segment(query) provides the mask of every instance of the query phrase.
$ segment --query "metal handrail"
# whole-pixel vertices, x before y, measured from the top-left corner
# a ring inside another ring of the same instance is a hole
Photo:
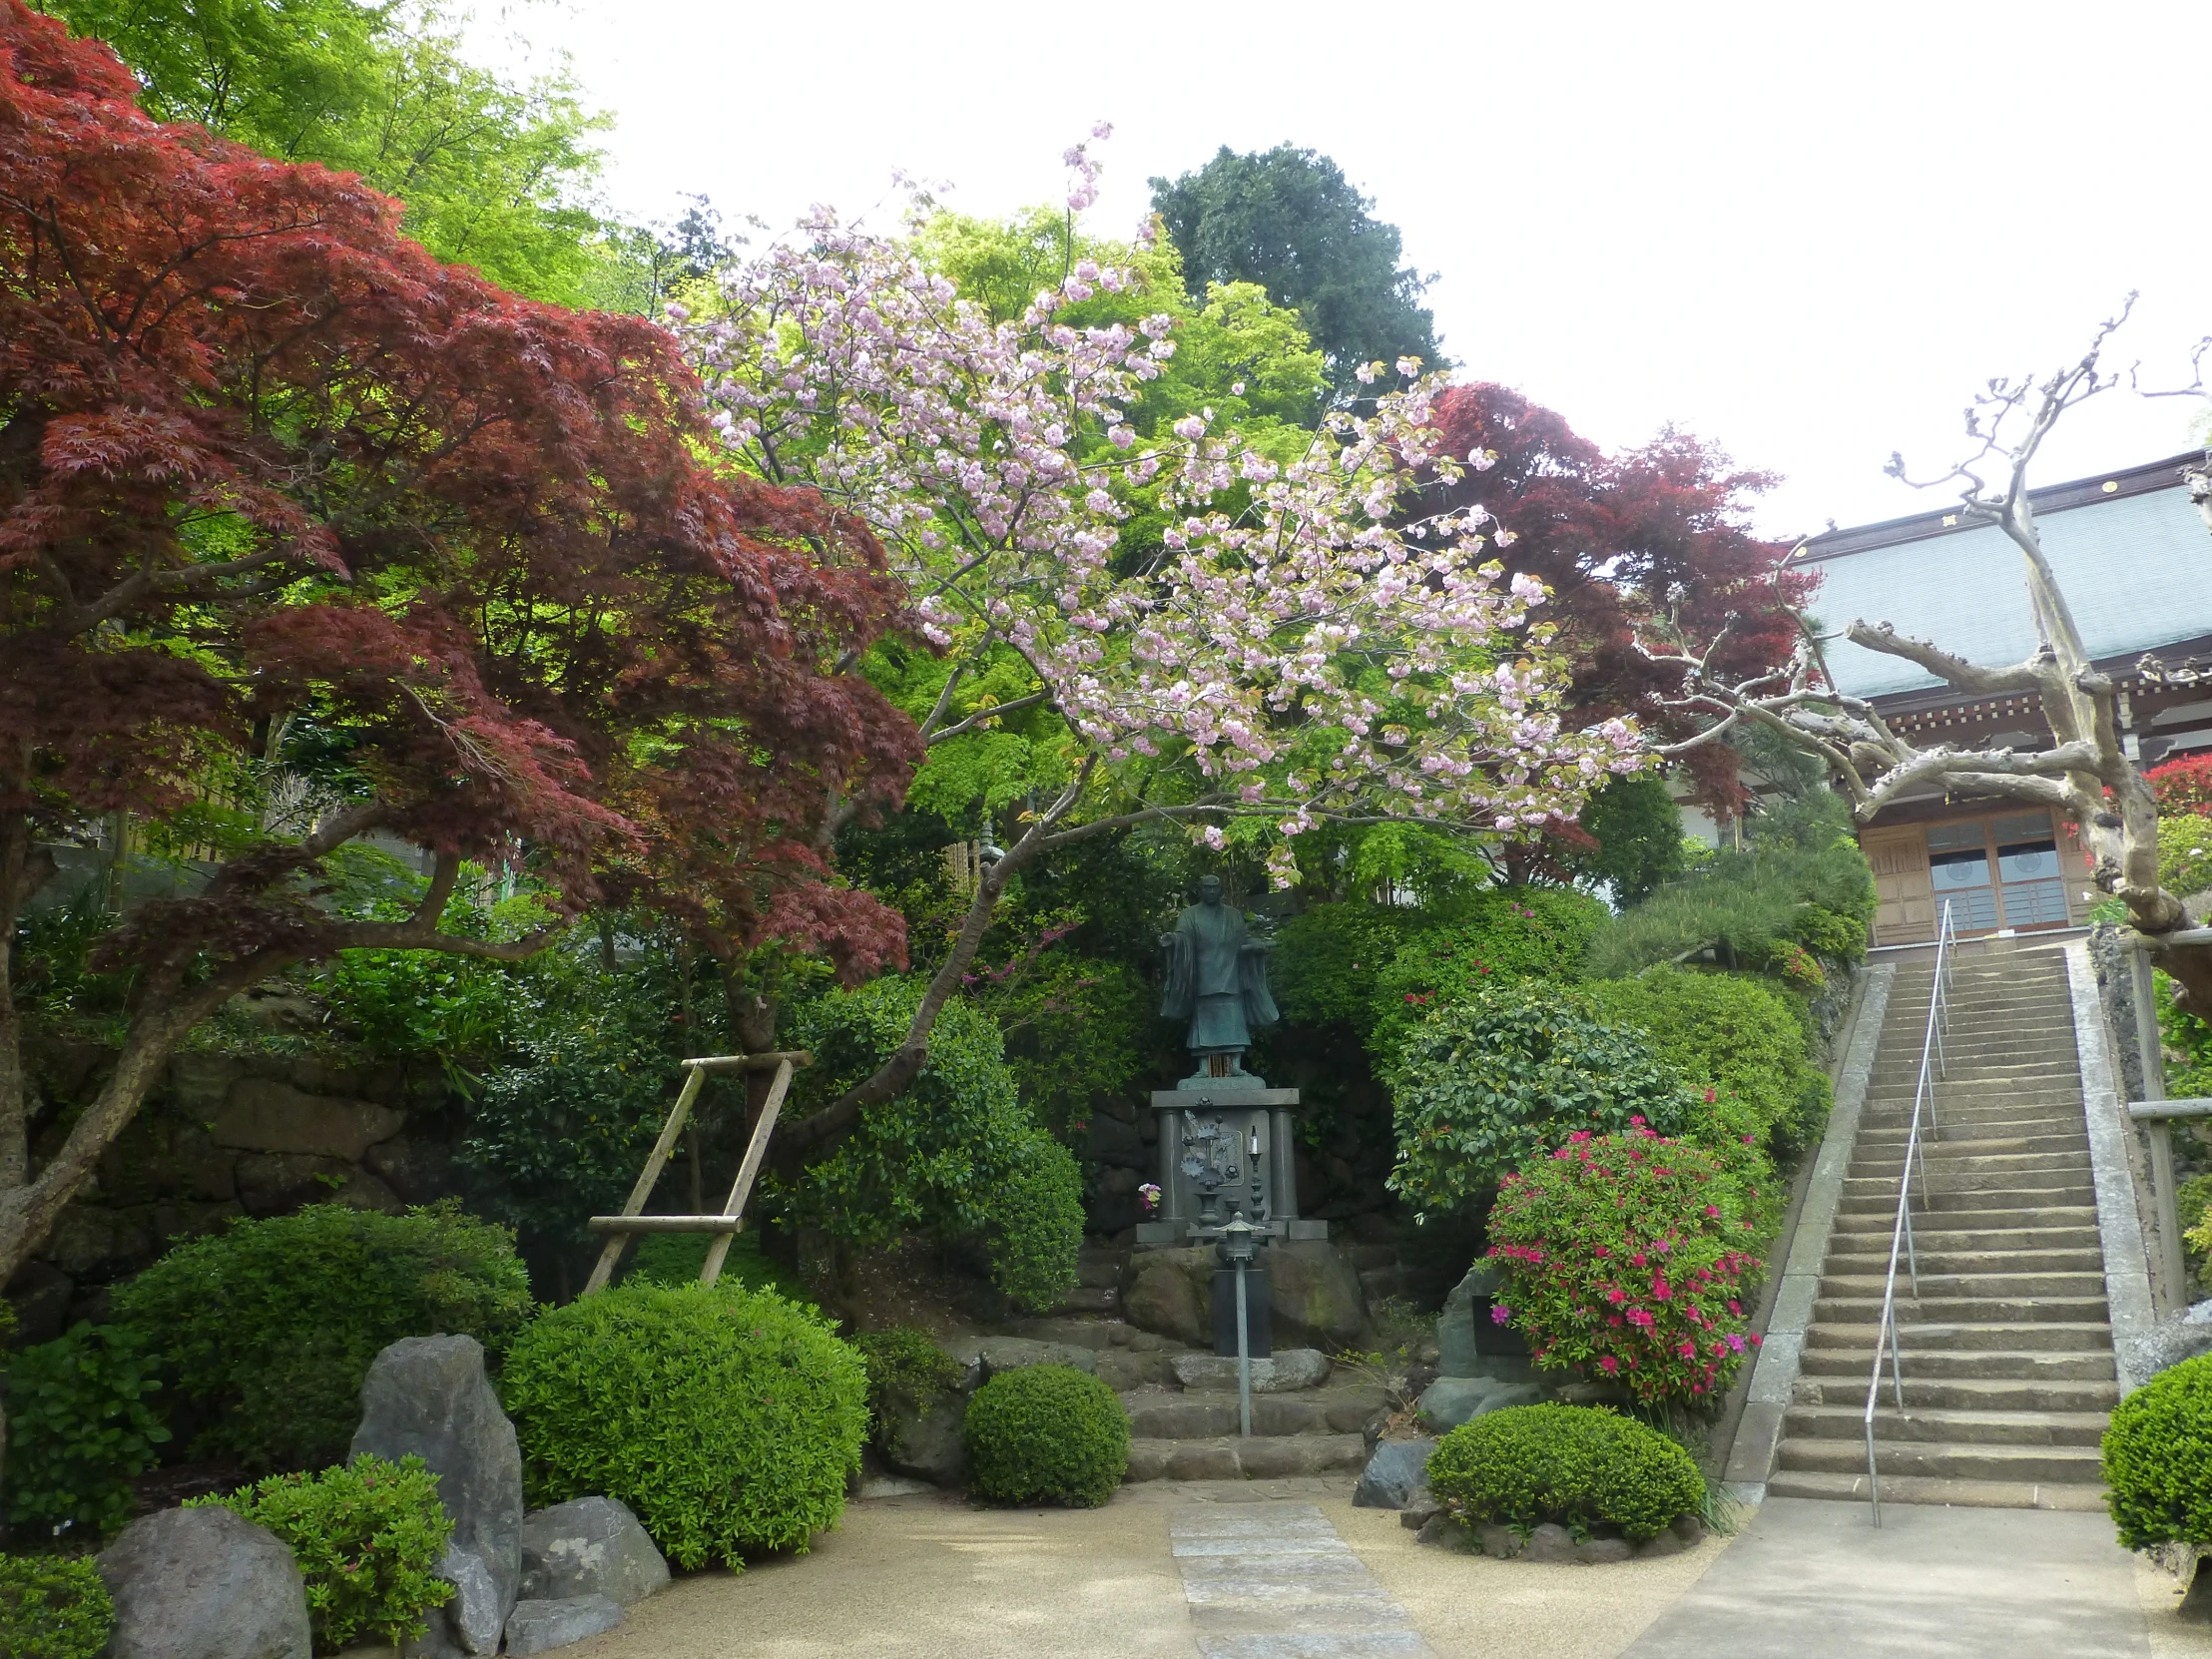
[[[1919,1296],[1917,1261],[1910,1214],[1915,1170],[1918,1163],[1925,1208],[1927,1181],[1922,1133],[1924,1106],[1930,1139],[1940,1139],[1935,1100],[1935,1082],[1944,1075],[1943,1031],[1947,1018],[1950,949],[1954,938],[1950,902],[1945,900],[1941,909],[1933,984],[1909,1135],[1901,1173],[1898,1206],[1864,1420],[1874,1526],[1882,1524],[1875,1440],[1875,1418],[1880,1395],[1885,1352],[1890,1359],[1893,1393],[1899,1411],[1904,1409],[1895,1307],[1900,1256],[1906,1260],[1915,1299]]]

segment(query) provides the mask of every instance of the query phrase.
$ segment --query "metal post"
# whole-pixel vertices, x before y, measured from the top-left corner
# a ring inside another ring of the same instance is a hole
[[[1240,1434],[1248,1439],[1252,1434],[1251,1380],[1251,1362],[1249,1348],[1248,1307],[1246,1272],[1247,1264],[1243,1259],[1236,1263],[1236,1289],[1240,1407]]]
[[[2160,1244],[2161,1268],[2167,1294],[2166,1305],[2169,1310],[2188,1306],[2188,1288],[2182,1246],[2170,1122],[2162,1118],[2147,1121]],[[2159,1032],[2153,971],[2147,948],[2137,947],[2131,956],[2131,981],[2145,1101],[2165,1100],[2162,1046]]]

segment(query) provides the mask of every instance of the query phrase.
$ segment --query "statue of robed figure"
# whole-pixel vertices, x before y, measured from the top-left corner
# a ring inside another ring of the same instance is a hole
[[[1267,964],[1273,941],[1254,938],[1242,910],[1223,902],[1220,878],[1209,875],[1200,882],[1200,901],[1181,910],[1174,933],[1160,935],[1167,958],[1167,982],[1161,1010],[1163,1017],[1189,1020],[1187,1046],[1202,1064],[1186,1085],[1236,1078],[1248,1086],[1265,1086],[1242,1068],[1242,1054],[1250,1046],[1253,1030],[1273,1025],[1281,1017],[1268,985]]]

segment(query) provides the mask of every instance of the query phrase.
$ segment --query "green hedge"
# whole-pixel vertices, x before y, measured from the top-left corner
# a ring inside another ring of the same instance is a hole
[[[920,1232],[944,1243],[980,1242],[995,1286],[1026,1309],[1047,1311],[1074,1287],[1083,1226],[1081,1170],[1071,1154],[1040,1127],[1018,1098],[999,1029],[987,1015],[956,998],[944,1007],[930,1036],[927,1061],[896,1099],[864,1109],[859,1128],[780,1194],[791,1219],[824,1229],[857,1248],[870,1248],[905,1232]],[[921,986],[888,976],[855,991],[830,991],[802,1010],[794,1043],[816,1056],[795,1087],[794,1119],[802,1119],[873,1071],[903,1040]]]
[[[957,1384],[964,1368],[937,1346],[927,1333],[912,1327],[897,1327],[883,1332],[859,1334],[850,1340],[865,1366],[872,1438],[877,1445],[895,1454],[897,1426],[904,1417],[927,1410],[941,1394]]]
[[[1769,980],[1749,975],[1663,967],[1631,979],[1593,981],[1584,987],[1596,1009],[1610,1022],[1636,1027],[1648,1035],[1657,1054],[1680,1070],[1698,1090],[1712,1089],[1716,1098],[1697,1113],[1701,1140],[1748,1133],[1777,1150],[1802,1151],[1814,1144],[1824,1127],[1832,1098],[1826,1074],[1810,1061],[1810,1030],[1803,1003]]]
[[[2124,1548],[2142,1549],[2165,1543],[2212,1544],[2212,1355],[2184,1361],[2160,1373],[2117,1404],[2102,1440],[2102,1470],[2109,1509]]]
[[[1012,1504],[1045,1503],[1096,1507],[1110,1500],[1127,1467],[1130,1440],[1128,1419],[1114,1390],[1097,1378],[1065,1366],[1033,1366],[992,1377],[970,1399],[964,1425],[972,1494],[989,1501]]]
[[[1627,1133],[1639,1118],[1660,1134],[1681,1135],[1695,1119],[1696,1102],[1684,1076],[1657,1056],[1643,1031],[1606,1022],[1588,997],[1568,987],[1537,981],[1493,984],[1463,1001],[1443,1003],[1409,1033],[1383,1073],[1393,1092],[1398,1159],[1388,1184],[1421,1216],[1464,1212],[1484,1201],[1503,1177],[1556,1149],[1578,1130],[1601,1135]]]
[[[7,1366],[6,1517],[13,1537],[39,1539],[51,1545],[97,1547],[128,1524],[135,1506],[131,1477],[157,1467],[160,1445],[172,1435],[152,1397],[160,1391],[155,1363],[138,1338],[126,1330],[79,1324],[59,1339],[23,1350]]]
[[[115,1618],[111,1598],[90,1557],[27,1557],[0,1555],[0,1654],[9,1659],[98,1659],[107,1646]]]
[[[548,1313],[514,1340],[502,1374],[501,1394],[520,1438],[530,1501],[536,1506],[599,1493],[627,1502],[666,1556],[687,1569],[717,1560],[739,1569],[746,1554],[763,1550],[806,1550],[814,1533],[836,1524],[867,1428],[867,1378],[860,1358],[813,1311],[769,1292],[724,1285],[667,1287],[632,1281]]]
[[[1682,1515],[1701,1511],[1706,1484],[1688,1451],[1655,1430],[1604,1408],[1548,1403],[1505,1408],[1481,1415],[1448,1432],[1429,1455],[1426,1472],[1432,1493],[1462,1525],[1505,1524],[1524,1531],[1550,1521],[1581,1532],[1616,1527],[1631,1543],[1651,1539]]]
[[[228,1495],[192,1499],[186,1506],[223,1506],[273,1533],[292,1549],[304,1582],[315,1652],[333,1655],[369,1634],[394,1647],[425,1632],[427,1612],[450,1601],[454,1587],[431,1573],[454,1529],[440,1500],[437,1479],[417,1455],[396,1464],[364,1453],[348,1464],[308,1473],[280,1473]]]
[[[394,1340],[432,1334],[468,1334],[496,1354],[534,1309],[524,1269],[505,1230],[467,1217],[449,1202],[395,1216],[324,1204],[280,1218],[236,1221],[226,1233],[178,1247],[117,1291],[115,1321],[142,1338],[179,1388],[214,1418],[193,1443],[197,1455],[229,1453],[257,1470],[323,1467],[345,1457],[358,1420],[360,1387],[374,1357]]]

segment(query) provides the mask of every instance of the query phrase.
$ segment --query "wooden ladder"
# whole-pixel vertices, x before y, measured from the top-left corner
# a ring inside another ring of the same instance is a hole
[[[733,1239],[742,1227],[743,1214],[797,1066],[810,1064],[812,1055],[804,1051],[688,1058],[681,1062],[688,1072],[675,1104],[620,1215],[590,1217],[587,1225],[590,1232],[609,1236],[583,1294],[588,1296],[606,1287],[632,1236],[651,1233],[709,1234],[714,1237],[701,1273],[701,1284],[711,1286],[717,1282]],[[644,1215],[643,1210],[710,1071],[758,1071],[774,1067],[775,1074],[723,1212],[718,1215]]]

